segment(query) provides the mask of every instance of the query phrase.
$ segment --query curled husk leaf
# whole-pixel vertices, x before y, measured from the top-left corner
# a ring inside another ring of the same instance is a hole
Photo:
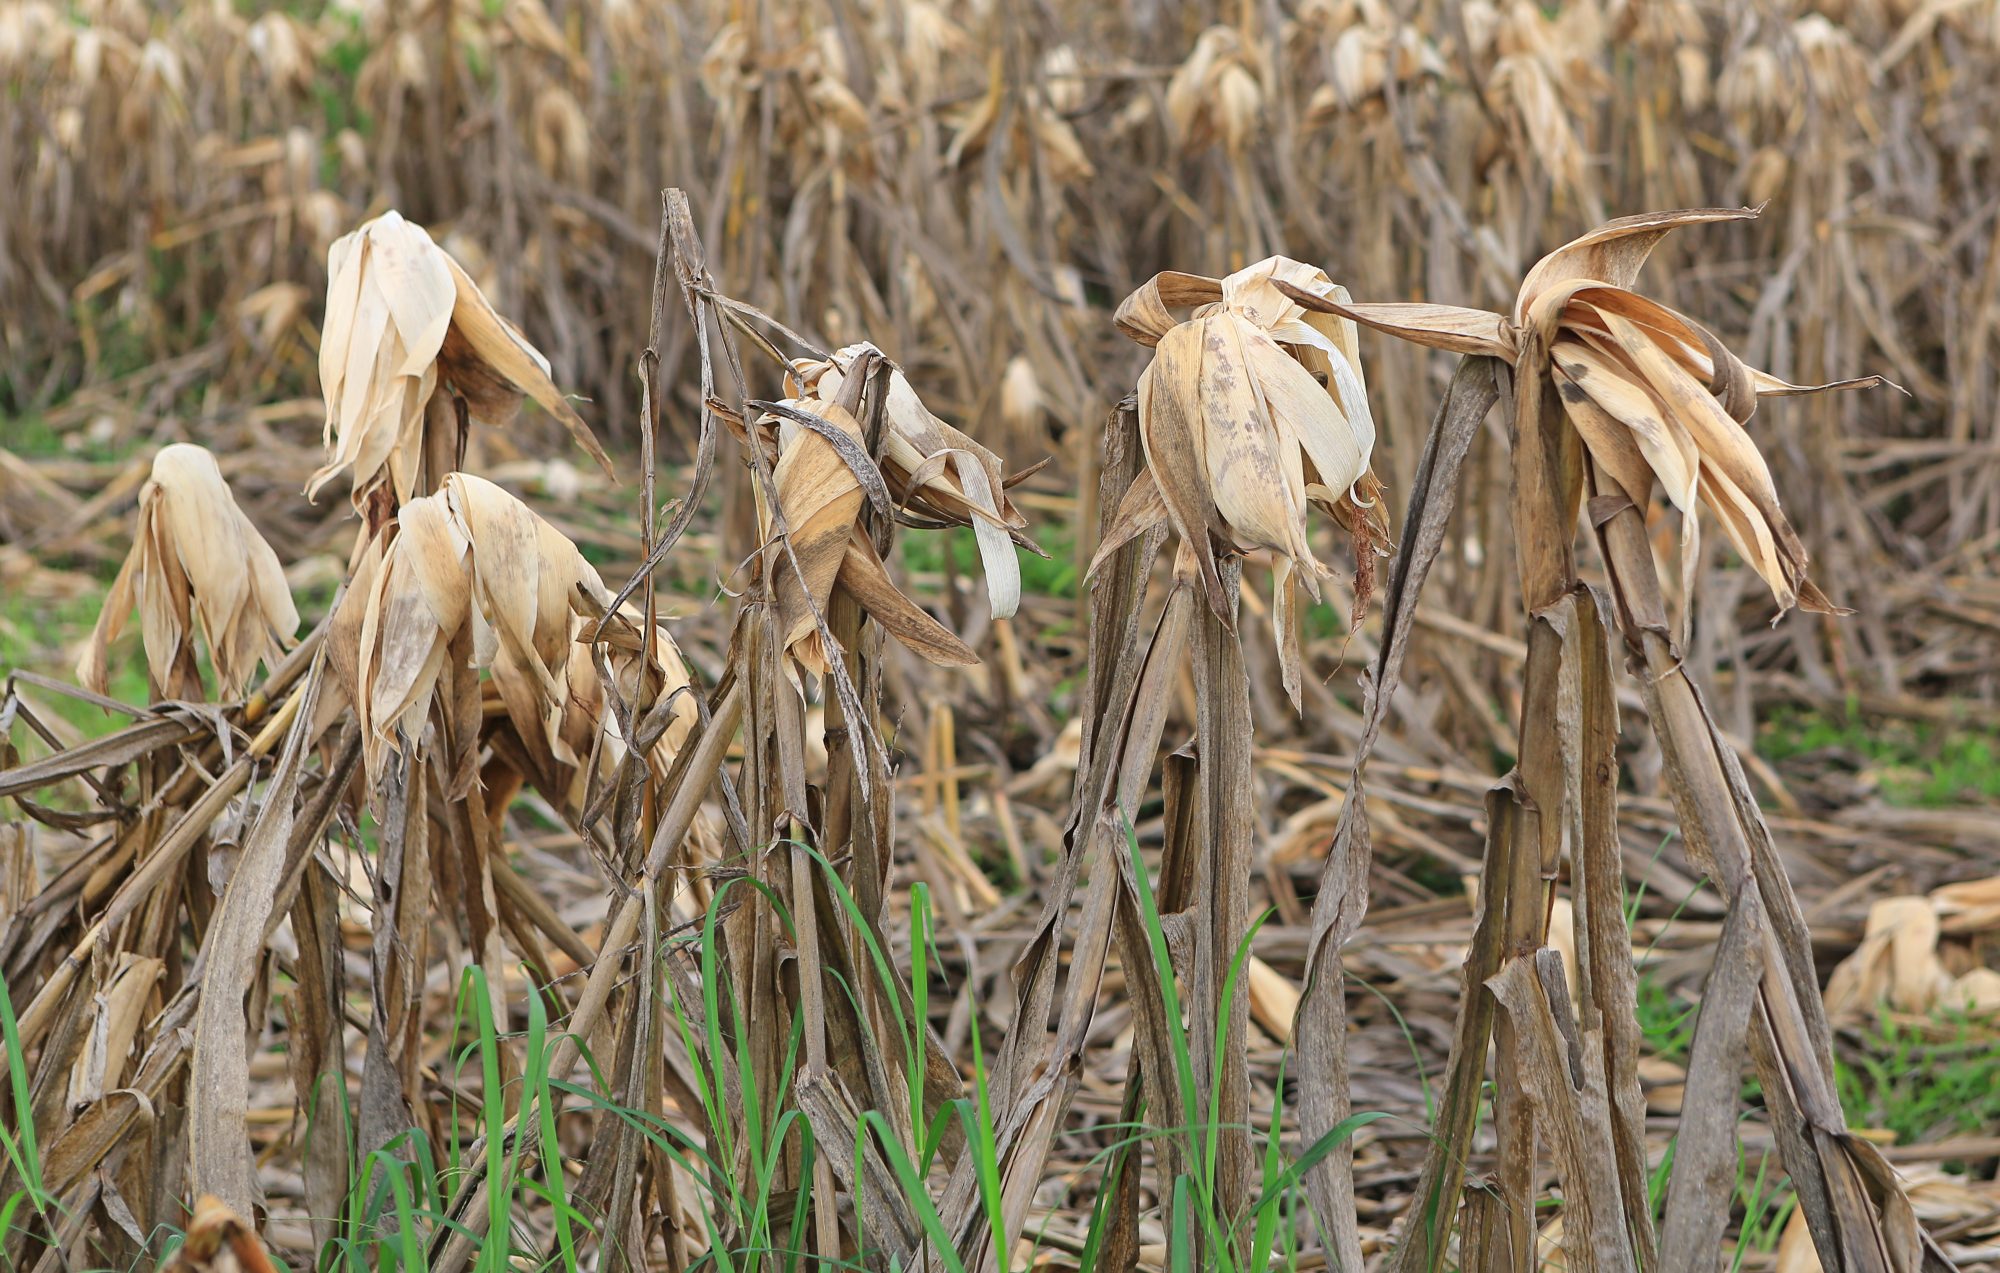
[[[867,463],[862,429],[850,410],[839,402],[810,396],[789,399],[777,405],[822,423],[818,429],[788,415],[766,414],[757,423],[775,445],[774,487],[787,534],[781,539],[769,502],[759,498],[764,563],[778,609],[781,637],[794,663],[820,676],[826,673],[830,656],[820,628],[837,588],[845,590],[865,612],[916,653],[939,665],[970,665],[979,661],[971,649],[894,587],[873,542],[858,522],[867,499],[855,464]]]
[[[1306,508],[1314,503],[1345,525],[1357,542],[1357,605],[1366,601],[1375,555],[1389,540],[1369,462],[1375,437],[1352,321],[1303,306],[1278,286],[1285,282],[1307,295],[1345,301],[1348,295],[1316,267],[1275,256],[1222,279],[1170,272],[1160,274],[1121,303],[1114,320],[1122,332],[1156,350],[1137,387],[1138,417],[1148,467],[1128,491],[1097,558],[1166,521],[1177,531],[1216,614],[1229,615],[1216,555],[1268,549],[1275,553],[1275,613],[1283,680],[1295,706],[1299,700],[1296,584],[1318,600],[1320,580],[1329,573],[1307,543]],[[1192,306],[1191,317],[1179,321],[1173,311]]]
[[[185,1239],[172,1262],[167,1267],[167,1273],[274,1273],[275,1268],[250,1222],[212,1195],[204,1195],[196,1201]]]
[[[1621,494],[1644,508],[1656,479],[1669,502],[1683,512],[1682,573],[1685,596],[1698,546],[1698,503],[1715,516],[1740,555],[1767,583],[1779,607],[1843,614],[1809,579],[1807,551],[1783,511],[1767,464],[1746,427],[1761,397],[1873,386],[1884,382],[1875,375],[1816,386],[1794,385],[1746,365],[1705,326],[1630,289],[1652,248],[1680,226],[1752,218],[1757,208],[1654,212],[1610,221],[1548,254],[1528,272],[1508,315],[1438,305],[1362,304],[1281,288],[1300,303],[1430,347],[1502,357],[1521,375],[1546,377],[1595,462]],[[1523,365],[1531,349],[1536,365]]]
[[[898,368],[890,369],[879,461],[891,495],[901,507],[927,520],[973,528],[994,619],[1011,617],[1019,607],[1020,579],[1014,543],[1025,542],[1026,518],[1009,499],[1000,457],[930,412]],[[863,355],[881,356],[872,344],[860,343],[836,351],[830,360],[794,360],[787,387],[794,397],[831,405],[840,400],[848,372]]]
[[[390,750],[436,742],[449,758],[454,791],[469,787],[482,715],[479,669],[490,668],[501,701],[524,741],[552,774],[559,767],[576,767],[593,752],[593,733],[608,729],[603,690],[586,643],[585,617],[601,614],[611,598],[599,575],[569,540],[510,493],[477,476],[454,472],[437,493],[405,502],[394,525],[364,547],[332,627],[332,660],[363,729],[364,759],[373,780]],[[651,761],[664,772],[697,710],[683,695]],[[656,629],[654,653],[672,692],[688,684],[686,670],[665,631]],[[626,662],[613,654],[614,674]],[[630,651],[637,655],[636,625]]]
[[[576,440],[610,473],[610,462],[588,426],[555,387],[547,360],[492,305],[456,260],[436,244],[426,230],[391,210],[335,241],[328,251],[328,292],[319,359],[326,414],[325,437],[330,459],[309,480],[306,491],[312,497],[340,471],[351,470],[355,506],[380,480],[389,482],[399,504],[415,495],[422,456],[427,407],[441,389],[464,401],[469,418],[499,428],[514,421],[524,397],[531,397],[564,424]]]
[[[106,693],[108,647],[122,632],[135,604],[140,613],[143,642],[154,687],[164,698],[197,700],[204,697],[193,637],[197,628],[209,651],[222,697],[241,696],[260,661],[269,666],[292,641],[300,621],[276,554],[236,503],[211,452],[184,442],[165,447],[155,459],[149,481],[141,488],[135,538],[76,669],[81,684],[97,693]]]

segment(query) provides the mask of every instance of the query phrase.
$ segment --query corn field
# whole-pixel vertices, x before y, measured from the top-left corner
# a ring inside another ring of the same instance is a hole
[[[277,6],[0,0],[0,1044],[0,1260],[39,1270],[1281,1270],[1911,1273],[2000,1268],[2000,10],[1995,0],[1271,0],[1011,5],[985,0],[338,0]]]

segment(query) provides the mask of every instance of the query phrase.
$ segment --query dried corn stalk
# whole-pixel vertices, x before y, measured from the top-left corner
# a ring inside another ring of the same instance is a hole
[[[1318,268],[1274,256],[1220,280],[1172,272],[1159,274],[1120,304],[1115,321],[1124,334],[1157,350],[1138,384],[1139,429],[1148,465],[1125,495],[1096,560],[1151,529],[1169,521],[1193,553],[1214,612],[1231,613],[1218,571],[1217,557],[1266,547],[1275,553],[1275,620],[1285,687],[1296,709],[1300,691],[1296,583],[1317,600],[1327,571],[1307,543],[1306,508],[1317,504],[1353,534],[1357,558],[1356,605],[1365,604],[1372,587],[1374,560],[1387,544],[1377,482],[1369,468],[1375,429],[1358,358],[1355,326],[1324,311],[1348,295]],[[1318,311],[1293,301],[1280,285],[1323,301]],[[1176,322],[1173,309],[1194,306],[1190,319]]]
[[[1565,1196],[1564,1244],[1571,1263],[1613,1267],[1712,1268],[1717,1245],[1715,1188],[1735,1151],[1728,1105],[1746,1042],[1763,1078],[1782,1154],[1820,1253],[1836,1266],[1914,1270],[1929,1254],[1894,1174],[1871,1147],[1849,1135],[1833,1086],[1827,1027],[1802,914],[1732,746],[1716,728],[1671,633],[1641,513],[1656,477],[1690,514],[1696,497],[1709,505],[1781,603],[1833,609],[1806,577],[1806,553],[1779,508],[1768,470],[1743,427],[1760,394],[1810,391],[1747,368],[1702,326],[1629,290],[1651,247],[1673,227],[1755,216],[1750,209],[1658,213],[1611,222],[1548,255],[1527,274],[1510,315],[1431,305],[1350,305],[1279,283],[1292,299],[1428,345],[1499,358],[1513,365],[1513,530],[1528,631],[1517,770],[1493,790],[1481,921],[1470,953],[1440,1137],[1433,1142],[1394,1269],[1439,1269],[1446,1256],[1489,1043],[1497,1042],[1495,1208],[1473,1207],[1484,1264],[1530,1249],[1537,1143],[1552,1145]],[[1616,837],[1615,736],[1605,601],[1578,579],[1572,543],[1586,493],[1628,654],[1638,666],[1690,861],[1719,881],[1731,905],[1724,945],[1738,954],[1716,962],[1696,1040],[1695,1079],[1726,1078],[1683,1123],[1657,1244],[1648,1196],[1639,1087],[1631,1061],[1638,1031],[1617,896],[1600,885],[1614,873],[1597,867],[1590,950],[1619,949],[1619,959],[1580,958],[1573,1030],[1562,963],[1546,950],[1550,887],[1566,855],[1579,864]],[[1555,1082],[1558,1033],[1569,1035],[1571,1086]],[[1310,1044],[1340,1060],[1340,1040],[1320,1024]]]
[[[1431,304],[1354,304],[1280,280],[1279,288],[1310,309],[1345,317],[1417,343],[1464,353],[1488,353],[1518,366],[1529,343],[1546,352],[1563,412],[1598,464],[1642,508],[1657,479],[1669,501],[1684,514],[1682,540],[1683,592],[1689,589],[1698,547],[1698,503],[1717,517],[1738,553],[1767,583],[1780,607],[1841,613],[1807,577],[1808,554],[1780,505],[1769,468],[1745,427],[1760,397],[1872,386],[1882,382],[1875,375],[1818,386],[1793,385],[1746,365],[1703,325],[1630,289],[1648,255],[1663,235],[1683,225],[1752,218],[1752,209],[1708,209],[1634,216],[1608,222],[1547,255],[1528,272],[1509,315]]]
[[[166,446],[155,459],[150,480],[142,487],[134,543],[113,584],[76,671],[81,683],[100,694],[106,692],[108,646],[121,634],[136,603],[153,686],[162,698],[199,700],[204,697],[193,639],[197,626],[210,654],[222,697],[240,697],[261,660],[269,667],[291,642],[300,622],[277,556],[237,504],[212,454],[200,447],[185,443]]]
[[[335,241],[328,253],[328,298],[320,352],[320,373],[326,408],[325,437],[334,454],[307,484],[309,497],[342,470],[351,470],[356,507],[385,473],[399,503],[417,494],[426,413],[440,388],[463,403],[470,418],[498,428],[513,422],[525,395],[563,422],[578,442],[610,473],[610,462],[586,423],[554,387],[546,360],[488,301],[466,272],[423,229],[391,210]]]

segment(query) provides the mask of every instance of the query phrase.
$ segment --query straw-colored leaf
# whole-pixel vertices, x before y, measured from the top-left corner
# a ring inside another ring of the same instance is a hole
[[[425,232],[392,210],[334,242],[328,253],[328,295],[319,356],[321,384],[326,404],[325,438],[333,453],[306,485],[309,498],[342,469],[351,470],[357,496],[396,453],[403,472],[396,474],[400,495],[407,495],[414,482],[418,427],[436,382],[436,359],[451,321],[454,287],[446,257]]]
[[[1783,511],[1767,464],[1744,426],[1761,396],[1860,387],[1881,382],[1875,376],[1815,386],[1794,385],[1746,365],[1703,326],[1630,289],[1654,246],[1680,226],[1752,218],[1758,210],[1743,208],[1652,213],[1610,221],[1543,257],[1526,275],[1509,315],[1411,304],[1355,305],[1279,283],[1278,288],[1307,309],[1332,313],[1427,346],[1504,358],[1526,374],[1549,377],[1570,421],[1605,472],[1637,502],[1647,500],[1653,474],[1684,519],[1682,553],[1684,592],[1691,586],[1698,545],[1697,502],[1712,511],[1742,558],[1765,580],[1780,607],[1844,614],[1809,580],[1807,551]],[[1528,334],[1547,361],[1534,368],[1519,367]]]
[[[275,1273],[275,1268],[250,1223],[214,1197],[204,1196],[196,1201],[185,1239],[172,1263],[168,1266],[168,1273]]]
[[[204,695],[193,642],[197,629],[209,652],[222,697],[237,698],[246,689],[260,661],[270,666],[292,641],[300,622],[277,556],[236,503],[213,456],[201,447],[183,443],[166,446],[155,459],[151,478],[142,489],[134,544],[110,591],[96,628],[77,665],[78,680],[98,694],[107,690],[109,645],[121,634],[135,604],[140,612],[144,646],[154,686],[165,698],[200,699]]]
[[[417,496],[426,412],[441,387],[464,400],[469,416],[497,428],[511,423],[525,394],[563,422],[572,435],[609,473],[610,462],[590,429],[554,386],[547,361],[492,306],[457,261],[435,243],[427,231],[391,210],[335,241],[328,251],[328,298],[320,351],[320,373],[326,408],[325,438],[332,454],[306,485],[311,497],[339,472],[350,471],[356,506],[385,471],[399,504]]]
[[[1930,1009],[1953,984],[1938,956],[1939,916],[1930,898],[1907,896],[1881,899],[1870,907],[1862,943],[1833,970],[1825,994],[1828,1015],[1836,1020],[1865,1018],[1884,1003],[1900,1011],[1921,1013]]]

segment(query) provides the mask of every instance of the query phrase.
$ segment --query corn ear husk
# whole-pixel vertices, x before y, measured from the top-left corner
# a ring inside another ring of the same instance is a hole
[[[758,426],[774,434],[778,459],[772,476],[789,543],[779,539],[771,507],[760,499],[760,529],[766,544],[765,561],[779,613],[780,630],[788,653],[799,666],[823,676],[834,653],[826,648],[817,617],[824,618],[837,586],[846,589],[870,616],[917,653],[940,665],[967,665],[978,662],[971,649],[895,589],[873,545],[857,523],[866,497],[855,469],[827,435],[788,416],[765,415]],[[844,405],[816,395],[791,399],[778,405],[822,421],[828,430],[846,436],[857,449],[864,444],[861,427]],[[819,385],[835,370],[821,367]]]
[[[416,496],[426,408],[441,387],[465,400],[469,417],[498,428],[513,422],[524,397],[530,397],[563,422],[577,442],[610,473],[609,461],[590,429],[554,386],[546,359],[494,308],[463,268],[424,229],[391,210],[335,241],[329,249],[327,305],[320,351],[320,373],[326,408],[325,439],[332,453],[305,488],[311,497],[341,471],[351,471],[356,507],[385,473],[399,504]]]
[[[1020,583],[1014,541],[1026,530],[1027,520],[1008,497],[1000,457],[930,412],[899,369],[890,370],[880,459],[883,473],[897,502],[924,517],[973,528],[994,618],[1010,618],[1019,607]],[[864,354],[880,355],[873,345],[863,343],[844,347],[826,361],[800,360],[793,365],[792,381],[799,394],[823,404],[833,404],[840,396],[847,373]]]
[[[1357,332],[1352,321],[1302,305],[1278,285],[1285,282],[1306,295],[1344,300],[1348,294],[1314,266],[1275,256],[1220,280],[1170,271],[1158,275],[1122,302],[1114,319],[1121,331],[1156,350],[1138,385],[1139,429],[1148,469],[1133,483],[1100,546],[1097,559],[1165,521],[1173,524],[1218,615],[1229,612],[1215,553],[1270,549],[1274,554],[1275,620],[1283,682],[1296,707],[1301,689],[1294,588],[1301,585],[1316,600],[1327,571],[1308,545],[1306,507],[1317,503],[1356,535],[1361,572],[1355,594],[1365,603],[1375,550],[1388,539],[1369,466],[1376,433],[1359,362]],[[1192,316],[1180,321],[1173,311],[1193,306]]]
[[[593,692],[572,684],[583,594],[601,608],[611,599],[599,576],[570,541],[508,492],[483,478],[454,472],[437,493],[408,501],[399,511],[393,534],[380,536],[363,551],[333,626],[334,666],[357,710],[369,773],[376,774],[390,750],[424,742],[434,707],[440,707],[460,775],[478,733],[478,668],[493,668],[510,710],[533,703],[533,724],[523,736],[541,739],[555,756],[573,764],[575,727],[565,719],[573,701],[599,702]]]
[[[1502,357],[1524,374],[1549,376],[1567,417],[1601,468],[1634,501],[1644,505],[1657,478],[1669,502],[1683,512],[1682,577],[1686,593],[1698,549],[1697,503],[1715,515],[1738,554],[1766,581],[1781,612],[1792,607],[1843,614],[1810,580],[1805,546],[1782,510],[1768,465],[1746,427],[1761,397],[1880,385],[1874,376],[1815,386],[1794,385],[1745,364],[1705,327],[1631,289],[1653,246],[1681,226],[1751,218],[1756,208],[1651,213],[1609,221],[1546,255],[1527,273],[1509,315],[1431,305],[1355,304],[1279,286],[1302,303],[1431,347]],[[1545,351],[1545,366],[1521,367],[1521,351],[1532,346]]]
[[[214,1196],[204,1195],[196,1201],[185,1239],[172,1262],[167,1266],[167,1273],[273,1273],[275,1266],[269,1258],[251,1223]]]
[[[209,651],[221,696],[232,699],[244,693],[260,661],[269,666],[292,641],[300,621],[276,554],[237,505],[212,454],[198,446],[183,443],[166,446],[155,459],[150,480],[141,488],[134,543],[118,574],[76,670],[80,683],[100,694],[108,687],[108,647],[122,632],[135,605],[140,613],[143,642],[154,687],[167,699],[199,699],[204,696],[193,640],[197,628]]]

